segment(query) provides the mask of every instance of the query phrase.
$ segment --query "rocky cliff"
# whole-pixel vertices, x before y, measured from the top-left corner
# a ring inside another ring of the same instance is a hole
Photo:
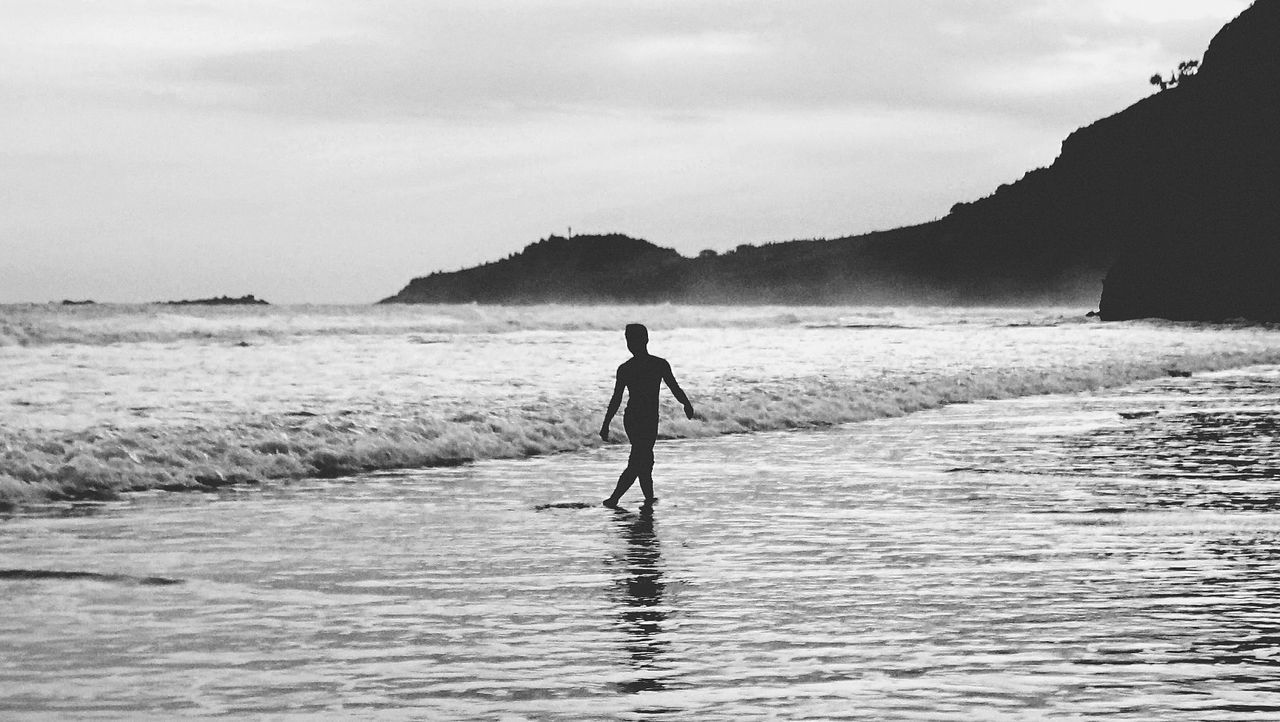
[[[1127,188],[1123,196],[1130,204],[1116,226],[1120,233],[1116,262],[1107,274],[1100,310],[1105,319],[1120,319],[1152,316],[1194,320],[1245,318],[1280,321],[1280,128],[1280,0],[1260,0],[1221,30],[1210,44],[1197,75],[1093,127],[1080,143],[1122,149],[1115,178]]]

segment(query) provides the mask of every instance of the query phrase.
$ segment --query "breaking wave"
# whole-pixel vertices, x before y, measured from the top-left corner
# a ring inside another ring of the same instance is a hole
[[[113,499],[123,492],[149,490],[213,490],[221,487],[316,477],[343,477],[372,471],[438,467],[485,459],[515,458],[598,447],[599,405],[547,398],[499,413],[478,409],[445,415],[427,413],[375,417],[365,414],[245,414],[224,423],[63,431],[17,430],[0,435],[0,499],[12,503],[48,500]],[[700,390],[698,408],[703,418],[692,421],[668,415],[662,426],[664,438],[706,437],[766,430],[803,429],[896,416],[956,403],[1051,393],[1078,392],[1154,378],[1257,364],[1280,364],[1280,349],[1255,348],[1222,352],[1166,352],[1143,358],[1029,368],[972,366],[925,373],[900,371],[869,378],[847,379],[809,376],[751,385]]]

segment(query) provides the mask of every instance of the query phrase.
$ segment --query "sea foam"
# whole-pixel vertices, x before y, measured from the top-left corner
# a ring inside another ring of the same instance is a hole
[[[1054,313],[993,311],[978,325],[953,312],[882,309],[530,308],[442,307],[421,316],[371,309],[264,315],[258,310],[200,315],[180,323],[150,311],[100,315],[107,327],[149,337],[139,342],[29,344],[0,353],[8,381],[0,386],[0,498],[11,502],[68,499],[110,499],[130,490],[194,490],[531,456],[594,447],[615,364],[627,357],[618,332],[624,320],[650,321],[656,350],[671,359],[701,418],[688,421],[666,396],[662,438],[693,438],[767,430],[808,429],[912,413],[953,403],[1095,389],[1159,377],[1280,361],[1280,336],[1266,329],[1210,328],[1186,325],[1053,323]],[[179,326],[185,335],[208,320],[213,338],[153,340]],[[230,344],[248,329],[257,329],[250,349]],[[507,331],[513,320],[538,329]],[[626,439],[617,422],[613,436]]]

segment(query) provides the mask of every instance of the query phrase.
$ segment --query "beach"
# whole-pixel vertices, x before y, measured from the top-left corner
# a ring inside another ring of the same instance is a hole
[[[58,469],[30,483],[13,474],[60,452],[88,473],[99,466],[127,475],[133,462],[109,452],[118,445],[181,482],[181,449],[199,449],[203,471],[257,481],[194,491],[123,490],[112,500],[60,500],[18,492],[0,525],[5,600],[0,708],[7,716],[511,718],[734,719],[743,717],[1269,719],[1280,709],[1275,689],[1277,544],[1275,420],[1280,398],[1280,337],[1266,327],[1153,323],[1097,324],[1057,310],[711,309],[672,307],[588,310],[445,308],[386,311],[83,311],[26,321],[27,340],[0,348],[7,371],[3,399],[7,489],[56,489]],[[617,363],[626,358],[620,323],[649,320],[652,352],[665,356],[707,421],[677,420],[669,399],[654,472],[659,503],[644,511],[634,488],[618,512],[597,506],[626,462],[626,446],[593,440]],[[318,450],[374,467],[325,479],[307,471]],[[269,428],[281,452],[255,447]],[[169,451],[174,463],[147,462],[144,454]]]

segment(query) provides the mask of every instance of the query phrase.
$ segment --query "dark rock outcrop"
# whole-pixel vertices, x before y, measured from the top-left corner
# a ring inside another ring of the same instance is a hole
[[[236,297],[220,296],[211,298],[199,299],[188,299],[164,302],[165,305],[269,305],[267,301],[261,299],[257,299],[252,293],[241,297]]]
[[[685,258],[674,251],[620,235],[547,238],[504,260],[460,271],[418,278],[386,302],[541,302],[930,303],[940,304],[1061,303],[1093,305],[1101,293],[1100,314],[1106,319],[1158,316],[1181,319],[1280,318],[1280,102],[1280,0],[1260,0],[1215,36],[1197,74],[1068,136],[1053,166],[1034,170],[977,202],[956,204],[945,218],[920,225],[832,240],[792,241]]]

